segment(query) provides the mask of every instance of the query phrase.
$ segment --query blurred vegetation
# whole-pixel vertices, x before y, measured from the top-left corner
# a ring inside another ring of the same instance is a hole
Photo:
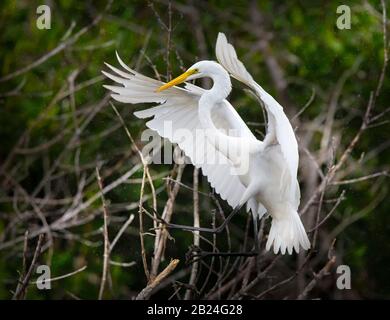
[[[8,81],[0,82],[0,163],[4,163],[25,130],[29,130],[28,141],[24,141],[20,148],[30,148],[49,142],[61,132],[65,137],[39,153],[17,152],[8,171],[28,193],[32,193],[43,177],[47,168],[66,149],[59,163],[68,184],[58,192],[63,198],[76,193],[79,176],[68,169],[74,165],[75,153],[79,151],[79,163],[90,176],[82,198],[87,199],[99,190],[95,178],[95,163],[103,163],[102,170],[113,170],[103,178],[106,185],[118,178],[135,163],[127,137],[110,105],[106,102],[78,138],[79,146],[68,149],[67,141],[74,133],[74,120],[71,116],[72,101],[69,96],[56,102],[48,109],[55,96],[68,90],[72,73],[76,72],[75,86],[94,79],[92,84],[74,94],[76,110],[86,110],[85,117],[106,94],[102,84],[107,81],[101,74],[105,61],[116,66],[115,50],[131,66],[151,77],[156,77],[150,60],[165,80],[165,74],[175,75],[201,58],[215,59],[214,48],[218,31],[224,32],[236,47],[238,54],[256,80],[274,96],[281,97],[267,66],[266,58],[257,45],[256,26],[250,18],[251,5],[246,1],[173,1],[171,46],[168,72],[166,59],[167,33],[158,19],[168,23],[168,1],[133,1],[115,1],[101,20],[73,44],[31,70]],[[339,79],[349,70],[353,70],[342,88],[335,115],[335,126],[343,146],[348,144],[358,130],[371,91],[375,90],[383,62],[383,36],[381,20],[382,11],[380,1],[259,1],[257,6],[263,17],[262,24],[269,38],[270,52],[283,71],[287,82],[288,106],[284,107],[291,118],[309,101],[314,92],[314,100],[299,117],[298,132],[327,110]],[[382,176],[345,186],[345,198],[324,228],[331,232],[345,219],[373,203],[360,218],[336,236],[339,261],[352,267],[352,293],[335,293],[337,289],[317,293],[323,298],[390,298],[390,244],[389,189],[388,178]],[[41,1],[1,1],[0,74],[4,76],[32,63],[89,24],[105,7],[106,1],[53,0],[46,3],[51,7],[52,21],[50,30],[39,30],[36,26],[36,9]],[[97,297],[101,275],[103,250],[101,228],[103,221],[100,212],[96,219],[72,229],[72,234],[83,235],[90,243],[77,239],[55,238],[52,254],[46,250],[41,258],[42,262],[51,260],[51,273],[53,277],[71,272],[85,265],[87,269],[73,276],[52,283],[52,290],[39,290],[29,285],[27,299],[53,299],[79,297],[85,299]],[[123,262],[136,261],[136,267],[111,266],[110,288],[104,295],[108,298],[130,298],[146,285],[142,265],[136,219],[118,243],[111,260]],[[385,123],[366,132],[350,157],[357,161],[362,155],[371,156],[342,179],[349,179],[389,169],[389,125]],[[21,270],[23,242],[0,250],[0,299],[7,299],[11,297]],[[234,89],[231,101],[245,121],[262,121],[261,112],[255,101],[239,89]],[[114,204],[137,203],[140,195],[139,184],[124,184],[106,195],[110,210]],[[171,257],[181,259],[184,265],[184,253],[193,240],[190,232],[172,231],[175,241],[168,241],[165,266]],[[174,222],[192,224],[192,192],[182,189],[176,201]],[[29,209],[4,200],[0,204],[0,235],[21,211]],[[134,138],[139,139],[145,124],[132,115],[132,110],[143,107],[117,104]],[[352,29],[340,31],[336,26],[336,8],[341,4],[350,5],[352,14]],[[390,106],[390,82],[386,71],[382,94],[378,97],[374,113],[379,114]],[[161,211],[167,198],[166,181],[160,178],[154,181]],[[0,200],[12,196],[15,188],[6,181],[0,192]],[[125,221],[130,212],[122,207],[112,215],[113,221]],[[316,131],[310,144],[310,150],[319,150],[322,131]],[[151,165],[152,174],[166,173],[173,168],[169,165]],[[182,182],[192,185],[192,168],[186,166]],[[196,32],[203,32],[206,52],[202,52]],[[39,220],[20,223],[25,230],[40,224]],[[201,199],[202,213],[212,206],[207,199]],[[156,297],[168,298],[173,291],[165,288]],[[235,223],[243,229],[246,218],[243,213]],[[146,237],[146,251],[151,253],[153,241]],[[204,177],[200,188],[207,193],[210,189]],[[201,225],[209,224],[210,217],[202,214]],[[2,242],[23,234],[9,234]],[[143,178],[141,169],[131,179]],[[91,205],[99,213],[101,202]],[[35,196],[44,198],[46,190],[42,190]],[[239,244],[243,239],[237,236],[233,245]],[[36,242],[29,240],[32,252]],[[138,206],[131,211],[138,217]],[[331,192],[327,198],[335,197],[336,192]],[[151,199],[144,206],[151,208]],[[115,234],[119,228],[113,227],[111,231]],[[336,157],[342,152],[337,148]]]

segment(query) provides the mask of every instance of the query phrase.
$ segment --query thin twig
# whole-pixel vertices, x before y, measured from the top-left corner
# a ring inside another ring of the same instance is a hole
[[[70,277],[85,270],[87,267],[87,265],[84,266],[76,270],[66,274],[52,278],[48,279],[45,279],[46,284],[47,283],[57,281],[66,278]],[[36,284],[41,283],[40,279],[39,281],[32,281],[28,284]]]
[[[22,282],[18,284],[12,299],[15,300],[24,299],[29,281],[35,268],[37,261],[41,253],[42,244],[43,244],[44,235],[40,234],[38,238],[38,239],[35,251],[33,256],[32,261],[28,270],[24,277]]]
[[[139,232],[141,247],[141,253],[144,270],[147,281],[149,283],[151,279],[146,256],[146,252],[144,238],[143,214],[143,204],[142,200],[144,191],[145,183],[145,179],[146,173],[145,166],[144,168],[141,187],[140,193],[139,208]]]
[[[380,176],[384,176],[389,177],[389,175],[388,171],[383,171],[375,173],[372,174],[357,178],[345,180],[337,181],[332,182],[331,185],[342,185],[356,183],[361,182],[366,180],[375,178]]]
[[[306,299],[311,290],[316,286],[317,282],[327,275],[328,275],[330,270],[335,263],[336,262],[336,258],[337,257],[333,256],[331,258],[321,270],[316,274],[314,274],[314,278],[310,281],[303,291],[297,298],[297,300],[301,300]]]
[[[151,296],[153,289],[157,286],[169,275],[173,272],[177,265],[178,265],[179,261],[178,259],[173,259],[169,264],[163,271],[159,274],[137,295],[136,300],[147,300]]]
[[[194,209],[193,207],[194,221],[193,226],[197,228],[201,227],[200,226],[199,209],[199,196],[198,192],[199,184],[199,170],[194,166],[193,175],[193,203]],[[198,275],[199,265],[199,261],[195,261],[192,265],[192,268],[190,278],[188,285],[195,288],[196,280]],[[199,247],[200,243],[200,234],[198,230],[193,233],[193,243],[194,247]],[[187,288],[184,299],[187,300],[191,299],[191,295],[193,290]]]
[[[98,167],[96,167],[96,171],[97,179],[101,195],[103,211],[104,224],[103,229],[104,242],[103,265],[103,269],[98,298],[100,301],[103,297],[104,291],[109,271],[110,250],[110,246],[108,232],[108,212],[103,192],[103,185],[102,181]]]

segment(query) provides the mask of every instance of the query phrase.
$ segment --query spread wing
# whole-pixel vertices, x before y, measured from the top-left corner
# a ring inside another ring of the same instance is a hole
[[[264,103],[268,116],[267,134],[264,140],[265,144],[272,143],[276,139],[280,146],[284,158],[287,164],[289,170],[291,198],[298,209],[300,197],[299,185],[297,181],[297,175],[299,159],[298,148],[297,141],[292,127],[281,105],[257,83],[253,79],[243,64],[238,58],[234,48],[227,40],[223,33],[219,33],[216,45],[216,55],[219,62],[233,77],[247,85]]]
[[[233,207],[237,206],[245,188],[234,171],[234,165],[202,135],[195,136],[197,129],[203,130],[198,115],[198,102],[204,89],[188,83],[182,88],[174,86],[160,93],[155,90],[165,83],[145,76],[129,68],[117,55],[118,60],[124,71],[107,64],[114,74],[102,71],[104,75],[116,82],[120,86],[105,85],[104,87],[112,91],[112,98],[122,103],[157,103],[157,106],[133,113],[139,118],[153,118],[145,124],[151,129],[158,132],[160,136],[168,139],[173,143],[177,143],[195,166],[202,169],[203,173],[217,193]],[[213,114],[213,122],[218,129],[236,129],[241,137],[252,137],[256,139],[232,106],[225,100],[223,105],[219,106]],[[186,132],[197,138],[196,142],[192,139],[182,138]],[[219,161],[206,161],[211,157],[218,157]],[[258,212],[263,213],[264,209],[260,207]]]

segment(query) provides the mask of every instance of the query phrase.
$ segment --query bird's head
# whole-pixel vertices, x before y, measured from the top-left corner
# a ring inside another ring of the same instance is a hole
[[[229,75],[225,69],[218,63],[214,61],[203,60],[198,62],[194,64],[184,72],[184,73],[157,89],[157,93],[158,92],[165,90],[175,85],[177,85],[186,81],[194,80],[199,78],[208,77],[212,78],[215,83],[218,78],[223,79],[228,79],[230,84],[230,79]]]

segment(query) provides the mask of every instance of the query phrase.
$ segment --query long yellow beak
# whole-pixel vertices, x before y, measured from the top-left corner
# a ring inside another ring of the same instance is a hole
[[[175,85],[182,83],[191,75],[197,72],[196,68],[185,72],[179,76],[175,78],[169,82],[160,87],[156,90],[156,92],[160,92],[169,88]]]

